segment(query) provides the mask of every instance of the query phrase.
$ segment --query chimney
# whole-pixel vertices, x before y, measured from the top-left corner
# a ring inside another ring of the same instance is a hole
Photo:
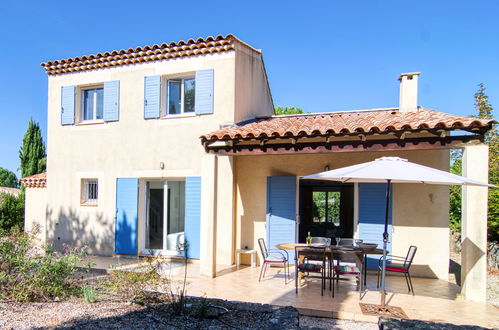
[[[410,73],[402,73],[398,79],[400,82],[400,88],[399,111],[402,112],[417,112],[417,107],[418,85],[418,80],[419,72],[414,72]]]

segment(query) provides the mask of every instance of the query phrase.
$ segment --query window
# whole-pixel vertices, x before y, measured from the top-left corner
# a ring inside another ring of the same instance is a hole
[[[82,204],[89,205],[97,205],[98,199],[98,180],[96,179],[83,179],[82,182]]]
[[[176,79],[169,79],[167,83],[167,104],[166,115],[174,115],[190,113],[194,113],[195,109],[195,78],[191,77],[190,78]]]
[[[80,116],[82,122],[87,121],[94,121],[103,119],[104,97],[104,90],[103,86],[98,88],[81,89],[81,118]]]

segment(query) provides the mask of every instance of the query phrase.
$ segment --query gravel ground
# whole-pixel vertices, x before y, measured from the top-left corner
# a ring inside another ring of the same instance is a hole
[[[71,301],[47,303],[12,304],[0,304],[0,329],[88,329],[106,328],[123,329],[255,329],[289,329],[298,328],[293,322],[286,324],[283,320],[291,319],[296,312],[293,308],[279,308],[279,312],[275,313],[276,308],[268,305],[251,304],[228,302],[217,300],[216,305],[228,308],[232,310],[216,319],[207,319],[199,320],[193,317],[174,317],[165,311],[164,305],[151,305],[146,307],[131,303],[106,301],[90,304],[79,301]],[[304,316],[300,316],[299,325],[300,329],[353,329],[366,330],[377,329],[377,324]]]
[[[348,330],[352,329],[365,330],[377,330],[378,328],[377,324],[373,323],[358,322],[354,321],[323,318],[304,316],[300,316],[300,327],[304,327],[324,329],[335,329]]]

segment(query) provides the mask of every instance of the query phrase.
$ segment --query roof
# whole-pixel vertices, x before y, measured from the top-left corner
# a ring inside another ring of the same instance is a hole
[[[45,69],[47,74],[51,75],[74,72],[140,63],[182,57],[216,53],[231,51],[235,49],[235,44],[238,43],[245,46],[256,52],[261,53],[261,51],[252,47],[240,40],[232,34],[225,35],[227,36],[219,35],[215,37],[210,36],[206,38],[190,39],[186,41],[182,40],[175,42],[156,44],[133,48],[109,51],[92,55],[87,55],[66,59],[50,61],[41,64]]]
[[[454,129],[489,128],[496,121],[466,117],[462,117],[423,108],[419,108],[417,112],[402,113],[396,108],[389,108],[385,109],[378,109],[325,113],[293,115],[278,115],[267,118],[258,119],[248,122],[244,122],[231,127],[221,129],[199,137],[205,141],[264,138],[309,137],[331,135],[338,135],[366,133],[383,133],[429,129],[439,129],[450,130]]]
[[[37,174],[23,178],[19,181],[23,182],[24,186],[27,188],[45,188],[46,186],[46,172],[38,174]]]
[[[18,196],[20,193],[20,189],[11,187],[6,187],[0,186],[0,194],[4,193],[7,194],[15,196]]]

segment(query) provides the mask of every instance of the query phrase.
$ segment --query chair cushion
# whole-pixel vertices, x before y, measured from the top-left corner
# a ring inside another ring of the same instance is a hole
[[[304,263],[300,265],[299,264],[298,268],[300,271],[305,272],[320,272],[322,268],[321,265],[309,263]]]
[[[403,273],[407,273],[408,271],[408,269],[402,267],[390,266],[386,266],[386,270],[389,271],[399,272]]]
[[[281,263],[285,261],[286,260],[282,257],[276,257],[270,256],[268,257],[263,261],[268,262]]]
[[[357,275],[361,274],[360,273],[359,269],[355,266],[345,265],[334,266],[334,271],[339,274]]]

